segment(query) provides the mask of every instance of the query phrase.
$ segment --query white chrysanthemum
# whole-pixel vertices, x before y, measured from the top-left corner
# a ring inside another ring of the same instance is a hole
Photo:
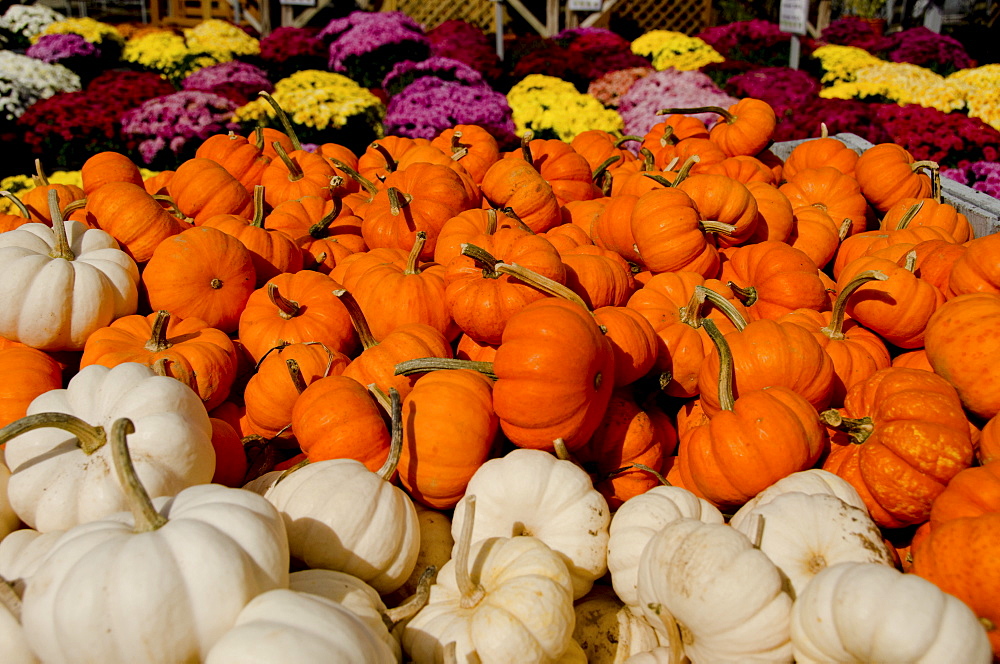
[[[81,87],[80,77],[62,65],[45,63],[36,59],[8,51],[0,51],[0,111],[7,120],[13,120],[22,115],[29,106],[39,100],[48,98],[59,92],[79,91]]]

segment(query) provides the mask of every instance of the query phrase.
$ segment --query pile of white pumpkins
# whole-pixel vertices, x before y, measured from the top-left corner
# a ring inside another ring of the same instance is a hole
[[[439,662],[932,662],[990,663],[993,654],[984,629],[968,606],[919,577],[899,572],[858,494],[847,482],[819,468],[796,473],[768,488],[727,520],[716,508],[684,489],[664,485],[628,500],[613,514],[583,468],[547,452],[522,448],[486,462],[475,474],[452,519],[416,504],[391,481],[402,437],[398,393],[392,396],[394,453],[378,473],[350,459],[327,460],[264,475],[241,489],[210,484],[215,464],[208,413],[194,390],[141,364],[126,363],[110,369],[95,364],[82,369],[65,388],[45,392],[31,403],[28,417],[0,430],[11,472],[0,466],[0,659],[5,664],[46,662],[253,664]]]

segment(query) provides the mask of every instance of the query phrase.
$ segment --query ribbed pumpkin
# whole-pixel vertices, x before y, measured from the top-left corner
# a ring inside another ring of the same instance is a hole
[[[980,466],[968,468],[958,473],[948,484],[945,489],[935,500],[931,507],[930,522],[932,529],[943,523],[958,518],[973,517],[992,512],[1000,512],[1000,462],[991,462]]]
[[[588,230],[595,245],[607,249],[614,251],[631,263],[641,265],[641,258],[636,248],[631,223],[631,214],[640,197],[627,194],[620,194],[609,198],[599,199],[606,202],[601,213],[592,222]]]
[[[790,201],[777,187],[761,182],[749,182],[747,188],[757,201],[758,218],[754,233],[750,238],[750,242],[759,242],[767,240],[782,241],[787,241],[794,227],[793,210]]]
[[[194,227],[168,238],[159,244],[142,272],[142,281],[152,310],[168,310],[181,318],[198,318],[210,325],[230,334],[237,329],[240,316],[254,288],[255,274],[251,255],[239,240],[213,228],[200,228]]]
[[[974,236],[973,228],[964,214],[959,213],[957,209],[952,205],[933,198],[904,198],[899,201],[888,210],[882,220],[880,228],[884,230],[895,230],[900,227],[913,228],[924,226],[932,226],[942,229],[957,243],[965,243]],[[919,209],[915,213],[909,214],[912,208],[919,205]]]
[[[32,176],[33,187],[22,193],[22,202],[33,220],[51,226],[52,222],[48,200],[48,191],[52,190],[56,191],[59,209],[63,211],[70,203],[84,198],[84,192],[82,188],[74,185],[50,183],[43,169],[41,160],[35,159],[36,174]]]
[[[1000,322],[1000,294],[988,293],[973,293],[955,297],[939,307],[928,320],[924,339],[927,356],[936,373],[955,386],[963,404],[969,411],[984,419],[994,418],[1000,411],[1000,347],[997,343],[997,326]]]
[[[168,193],[175,203],[177,208],[196,225],[200,224],[203,220],[218,214],[240,214],[249,212],[252,208],[252,197],[246,190],[243,185],[219,164],[209,159],[193,158],[182,163],[178,168],[168,184]]]
[[[823,210],[815,206],[803,206],[793,210],[794,226],[786,241],[792,246],[808,255],[818,267],[823,268],[832,260],[836,253],[841,241],[845,238],[850,227],[850,219],[839,225]]]
[[[979,448],[977,451],[977,456],[980,462],[984,465],[995,460],[1000,460],[1000,416],[995,416],[986,423],[982,429],[979,441]]]
[[[691,197],[703,220],[710,220],[734,226],[734,230],[717,236],[716,240],[719,247],[728,247],[744,243],[754,234],[758,220],[758,210],[756,200],[747,187],[742,183],[726,175],[696,174],[683,180],[676,186]]]
[[[787,244],[775,241],[766,241],[755,244],[723,250],[724,258],[720,280],[727,283],[745,307],[749,320],[774,319],[795,309],[806,308],[821,311],[829,308],[829,300],[825,285],[819,275],[819,269],[806,253]]]
[[[619,387],[630,384],[648,373],[654,367],[658,353],[658,340],[656,332],[646,318],[638,310],[627,307],[609,307],[596,308],[593,313],[596,321],[604,330],[606,336],[612,347],[615,359],[615,386]]]
[[[994,259],[1000,249],[1000,233],[995,233],[968,241],[966,253],[956,260],[949,276],[949,292],[956,295],[972,293],[991,293],[1000,294],[1000,261]]]
[[[597,197],[601,194],[592,181],[592,169],[585,158],[575,151],[570,144],[558,139],[538,139],[530,140],[524,139],[521,150],[505,154],[504,159],[523,159],[532,165],[550,186],[560,207],[571,201],[589,200]]]
[[[243,185],[251,195],[255,186],[260,184],[263,173],[272,160],[264,154],[264,138],[263,131],[254,131],[253,141],[245,137],[239,136],[232,132],[214,135],[206,139],[197,149],[194,157],[210,159],[218,163]]]
[[[143,187],[127,182],[111,182],[92,192],[87,199],[87,213],[93,216],[96,225],[110,234],[137,263],[145,263],[151,258],[156,247],[161,241],[190,227],[164,209]]]
[[[403,447],[397,468],[400,482],[414,499],[433,509],[448,509],[454,506],[464,494],[469,481],[475,472],[490,456],[498,428],[498,420],[492,405],[492,381],[478,372],[466,369],[432,371],[418,378],[402,405],[403,423]]]
[[[357,216],[337,198],[327,201],[319,197],[309,196],[280,204],[264,218],[265,229],[282,231],[290,236],[301,250],[303,258],[303,268],[316,270],[328,274],[344,259],[351,254],[368,250],[360,231],[362,220]]]
[[[6,426],[14,421],[25,417],[28,405],[39,395],[45,392],[62,387],[62,370],[58,363],[47,354],[39,350],[25,346],[4,348],[0,351],[0,427]]]
[[[929,162],[917,162],[906,149],[895,143],[881,143],[870,148],[861,155],[855,165],[855,175],[862,193],[875,209],[884,212],[888,210],[904,198],[925,198],[931,195],[931,178],[919,172],[920,168],[927,166]]]
[[[825,124],[823,126],[823,135],[817,139],[804,141],[794,147],[785,161],[783,171],[785,179],[790,179],[802,170],[827,166],[835,168],[846,175],[854,176],[855,166],[859,156],[855,151],[838,139],[827,136]]]
[[[457,256],[461,255],[461,245],[480,234],[491,235],[501,228],[528,228],[504,210],[488,209],[472,209],[466,210],[449,219],[441,228],[434,252],[434,261],[446,266],[450,260]]]
[[[488,131],[478,125],[460,124],[443,130],[430,143],[450,156],[463,166],[477,185],[481,183],[489,167],[499,159],[499,148],[496,140]]]
[[[492,366],[497,379],[494,389],[494,407],[506,435],[516,446],[535,449],[553,449],[553,440],[561,437],[570,451],[585,444],[604,416],[614,383],[614,357],[610,346],[589,312],[579,305],[559,298],[549,297],[529,304],[510,317]]]
[[[498,209],[508,207],[528,226],[535,232],[543,232],[561,223],[561,215],[557,198],[551,187],[537,170],[527,160],[510,158],[497,160],[488,170],[481,183],[481,187],[484,205]]]
[[[112,151],[105,151],[93,155],[86,160],[81,168],[82,189],[85,196],[89,195],[105,184],[112,182],[129,182],[138,186],[143,186],[143,180],[138,167],[126,155]]]
[[[920,370],[891,367],[877,372],[848,391],[843,409],[826,411],[822,415],[824,422],[845,433],[834,436],[832,448],[822,467],[848,480],[862,497],[876,523],[886,528],[897,528],[920,523],[928,519],[932,504],[952,478],[972,463],[973,451],[968,424],[955,388],[938,375]]]
[[[622,257],[612,251],[591,245],[580,246],[560,253],[566,270],[566,285],[580,296],[588,307],[593,310],[600,307],[624,305],[636,287],[629,265]]]
[[[237,373],[237,350],[227,334],[196,318],[181,319],[171,316],[168,311],[162,310],[148,316],[134,315],[118,318],[108,327],[97,330],[87,340],[80,363],[81,367],[97,364],[110,368],[125,362],[135,362],[149,366],[159,373],[178,379],[193,389],[203,401],[207,410],[217,407],[228,397]]]
[[[715,277],[719,267],[719,257],[713,239],[707,236],[706,230],[713,227],[702,221],[693,200],[684,192],[675,188],[653,190],[642,195],[636,202],[630,217],[631,231],[642,262],[651,272],[693,271],[708,277]]]
[[[838,225],[844,219],[851,218],[851,228],[849,236],[866,230],[868,210],[867,202],[857,181],[852,177],[844,174],[832,166],[823,166],[800,171],[786,181],[779,189],[789,200],[793,209],[811,205],[819,207],[829,214]]]

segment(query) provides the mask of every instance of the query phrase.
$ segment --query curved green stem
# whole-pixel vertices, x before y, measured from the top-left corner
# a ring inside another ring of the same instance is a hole
[[[385,162],[385,170],[390,173],[398,171],[398,164],[394,157],[384,145],[375,141],[369,145],[369,148],[379,153],[383,158]]]
[[[820,413],[820,420],[827,426],[847,434],[852,444],[863,444],[874,431],[874,427],[873,420],[869,417],[865,417],[857,419],[846,418],[837,409],[829,409]]]
[[[347,174],[350,178],[354,180],[371,195],[374,196],[380,189],[370,180],[361,175],[358,171],[343,161],[333,158],[328,159],[340,170]]]
[[[401,398],[396,388],[390,386],[389,393],[391,404],[391,438],[389,454],[384,464],[376,473],[381,479],[389,481],[395,472],[399,462],[403,443],[403,428],[401,402]]]
[[[742,331],[748,324],[744,316],[733,305],[730,301],[720,294],[715,291],[700,285],[695,287],[695,293],[701,293],[704,300],[708,301],[725,315],[728,320],[732,323],[737,330]]]
[[[0,191],[0,195],[10,200],[15,206],[23,217],[27,219],[31,218],[30,212],[19,198],[11,192],[6,190]]]
[[[912,221],[919,213],[923,209],[924,201],[919,201],[907,209],[907,210],[897,223],[895,228],[898,230],[906,229]]]
[[[249,225],[259,228],[264,228],[265,206],[265,188],[261,185],[255,185],[253,193],[253,216]]]
[[[753,305],[758,300],[758,294],[754,286],[741,287],[731,281],[727,281],[726,285],[731,289],[734,294],[744,306],[749,307]]]
[[[720,409],[732,411],[735,403],[733,391],[733,359],[729,344],[722,333],[711,319],[704,319],[702,325],[717,348],[719,356],[720,370],[718,384],[718,390]]]
[[[275,141],[272,145],[276,153],[288,170],[288,179],[292,182],[300,180],[304,177],[304,172],[301,167],[295,159],[291,158],[279,142]]]
[[[285,360],[286,367],[293,385],[298,393],[298,394],[302,394],[308,386],[305,380],[298,362],[294,359],[290,358]]]
[[[343,205],[342,200],[338,197],[333,197],[333,209],[317,222],[309,227],[308,234],[315,239],[321,239],[330,237],[329,228],[341,213],[343,209]]]
[[[403,274],[410,275],[417,275],[421,273],[419,266],[419,257],[426,243],[427,233],[424,231],[418,231],[415,235],[414,243],[409,253],[405,264],[405,268]]]
[[[128,449],[126,435],[135,432],[133,423],[124,417],[112,423],[110,441],[115,469],[135,521],[133,532],[140,533],[155,531],[167,524],[167,518],[157,512],[146,490],[139,480]]]
[[[302,306],[297,302],[286,298],[279,292],[278,285],[273,282],[268,282],[266,289],[266,293],[269,300],[272,304],[278,308],[280,317],[286,321],[300,314]]]
[[[737,117],[728,110],[717,106],[705,106],[701,107],[681,108],[670,108],[658,110],[655,115],[682,114],[693,114],[709,112],[716,113],[722,116],[727,124],[731,124],[736,121]]]
[[[872,281],[883,281],[889,278],[881,271],[869,270],[860,273],[847,283],[838,295],[833,305],[830,325],[821,329],[821,333],[834,340],[844,340],[843,326],[848,299],[861,286]]]
[[[52,222],[52,226],[55,238],[55,245],[49,256],[53,258],[60,258],[71,261],[75,260],[76,256],[70,247],[65,227],[65,223],[58,202],[58,194],[55,189],[48,190],[48,201]]]
[[[455,556],[455,569],[457,585],[461,595],[460,606],[464,609],[470,609],[476,606],[486,594],[482,586],[472,580],[469,569],[469,562],[476,507],[476,495],[466,495],[465,500],[465,516],[457,542],[457,550]]]
[[[289,138],[292,144],[293,150],[301,150],[301,144],[290,120],[285,112],[273,97],[267,91],[261,91],[257,94],[266,101],[273,109],[286,134]]]
[[[29,415],[15,421],[0,429],[0,446],[18,435],[37,429],[49,427],[61,429],[71,434],[77,438],[77,446],[88,456],[100,449],[107,441],[107,434],[101,426],[93,426],[81,419],[68,413],[56,412],[48,412]]]
[[[425,357],[408,360],[395,365],[394,374],[406,376],[437,370],[462,369],[474,370],[496,381],[497,377],[493,370],[493,364],[489,362],[433,357]]]
[[[374,337],[361,308],[354,296],[345,289],[339,289],[332,292],[343,303],[349,314],[353,325],[358,335],[364,350],[371,348],[379,344]]]

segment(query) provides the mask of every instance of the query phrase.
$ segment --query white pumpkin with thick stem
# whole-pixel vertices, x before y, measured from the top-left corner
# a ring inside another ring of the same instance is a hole
[[[794,604],[791,619],[791,639],[797,664],[888,662],[899,664],[934,664],[945,662],[968,664],[987,664],[993,660],[991,647],[985,630],[973,612],[962,602],[921,577],[901,573],[888,566],[871,563],[844,562],[824,569],[811,580]]]
[[[0,336],[43,350],[81,350],[90,334],[118,318],[137,312],[139,271],[134,261],[123,251],[111,235],[100,229],[91,229],[76,221],[63,221],[55,191],[50,189],[49,200],[53,224],[29,223],[0,235]]]
[[[747,514],[759,506],[766,504],[781,495],[792,492],[808,494],[823,494],[835,496],[847,504],[866,512],[867,508],[857,491],[850,483],[833,473],[819,468],[815,468],[793,473],[781,479],[762,491],[742,506],[730,519],[730,525],[739,529]]]
[[[398,461],[402,440],[402,429],[399,394],[392,388],[392,440],[389,457],[378,473],[373,473],[358,461],[351,459],[331,459],[307,464],[291,470],[272,482],[254,483],[254,490],[260,491],[283,515],[287,527],[291,554],[310,568],[331,569],[357,576],[381,594],[390,593],[402,586],[414,569],[419,551],[420,533],[416,511],[410,498],[390,481]]]
[[[129,456],[125,438],[133,424],[122,418],[111,427],[109,444],[114,453],[115,473],[120,479],[130,510],[76,526],[61,536],[26,583],[22,606],[22,626],[31,649],[46,664],[97,662],[104,664],[150,664],[200,661],[231,626],[248,601],[264,591],[287,587],[289,558],[283,519],[269,502],[250,492],[214,484],[191,486],[174,496],[151,500],[139,482]]]
[[[334,662],[355,662],[367,664],[393,664],[398,660],[388,645],[347,607],[323,596],[286,589],[275,589],[253,598],[237,616],[234,627],[225,633],[208,652],[205,664],[326,664]]]
[[[658,486],[623,503],[612,517],[608,547],[608,565],[614,589],[620,599],[627,605],[638,607],[637,577],[639,561],[646,544],[664,525],[681,518],[697,519],[707,523],[723,524],[724,520],[722,513],[713,505],[683,488],[670,486]]]
[[[473,542],[486,538],[528,535],[538,538],[563,557],[573,578],[574,599],[582,598],[607,570],[607,545],[609,536],[610,510],[605,499],[594,487],[588,474],[571,461],[562,460],[545,451],[529,449],[515,449],[502,458],[492,459],[477,469],[469,483],[466,495],[477,494],[479,515],[472,534]],[[463,526],[464,510],[460,503],[456,506],[451,533],[456,539]]]
[[[429,602],[406,624],[402,639],[404,650],[416,664],[441,663],[448,644],[455,643],[455,661],[462,663],[516,662],[526,664],[560,662],[565,655],[570,661],[579,658],[572,637],[574,622],[571,576],[563,559],[535,536],[493,537],[473,542],[474,525],[480,518],[476,515],[477,501],[473,494],[466,494],[461,504],[463,529],[456,538],[456,555],[439,571],[437,583],[431,587]]]
[[[808,582],[818,573],[827,567],[842,562],[858,562],[875,563],[892,566],[894,562],[878,527],[866,511],[850,505],[832,495],[792,492],[782,494],[746,513],[737,528],[752,541],[769,557],[788,579],[795,594],[802,592]]]
[[[112,452],[106,443],[107,433],[115,419],[128,418],[134,423],[135,432],[129,435],[137,472],[147,492],[153,497],[174,495],[186,487],[210,482],[215,471],[215,453],[211,441],[212,427],[203,403],[194,391],[175,379],[156,375],[149,367],[136,363],[124,363],[110,369],[96,364],[83,368],[69,381],[67,388],[48,391],[33,399],[27,410],[28,416],[0,430],[0,441],[7,441],[5,456],[12,470],[7,493],[14,510],[28,526],[43,532],[63,529],[129,509],[113,470]]]
[[[728,526],[684,518],[668,523],[648,542],[641,557],[638,573],[638,593],[643,613],[651,623],[672,638],[678,631],[686,654],[694,663],[759,661],[791,663],[790,618],[792,599],[783,589],[782,577],[777,567],[742,534]]]

